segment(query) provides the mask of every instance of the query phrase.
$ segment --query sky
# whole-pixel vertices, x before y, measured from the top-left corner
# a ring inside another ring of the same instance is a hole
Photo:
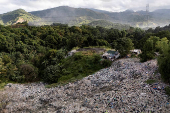
[[[149,4],[150,8],[150,11],[153,11],[157,9],[170,9],[170,0],[0,0],[0,14],[1,14],[18,9],[23,9],[28,12],[40,10],[57,7],[60,6],[68,6],[78,8],[92,8],[109,11],[114,12],[119,12],[124,11],[128,9],[136,11],[144,10],[145,12],[146,8],[146,4],[150,3]]]

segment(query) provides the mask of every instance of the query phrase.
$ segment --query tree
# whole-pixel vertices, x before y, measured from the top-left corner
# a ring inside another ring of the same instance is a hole
[[[145,42],[142,50],[142,54],[140,56],[142,62],[145,62],[146,61],[154,58],[154,52],[158,49],[156,47],[157,43],[160,39],[160,38],[155,36],[151,36],[150,38],[145,41],[147,42]]]
[[[122,57],[126,56],[130,51],[132,48],[133,50],[133,45],[135,44],[133,44],[131,39],[129,38],[124,37],[124,38],[117,39],[115,43],[115,41],[113,42],[115,47],[115,49],[119,51]]]
[[[161,75],[161,78],[166,82],[170,83],[170,42],[169,44],[164,42],[163,41],[164,47],[162,54],[158,57],[158,59],[159,71]]]
[[[166,54],[167,53],[168,45],[169,40],[165,37],[166,38],[163,38],[157,41],[156,44],[156,49],[158,49],[160,53],[162,53]]]
[[[153,58],[154,57],[153,46],[153,40],[149,39],[145,42],[145,43],[142,50],[142,54],[140,55],[141,61],[142,62],[144,62]]]
[[[50,83],[56,83],[61,76],[62,74],[62,67],[59,63],[58,65],[51,65],[47,67],[44,71],[44,75],[43,73],[44,77],[43,75],[43,80]]]

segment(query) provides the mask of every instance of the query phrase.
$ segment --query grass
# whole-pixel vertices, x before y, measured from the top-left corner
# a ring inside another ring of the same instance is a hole
[[[152,84],[158,81],[152,79],[148,79],[148,80],[144,82],[148,84]]]
[[[0,84],[0,90],[4,88],[4,86],[8,83],[3,82],[1,83]]]
[[[64,67],[66,71],[65,72],[62,76],[62,77],[59,78],[58,83],[50,84],[45,87],[49,87],[47,88],[51,87],[55,87],[59,85],[64,85],[70,82],[74,82],[78,80],[81,80],[82,78],[95,73],[97,71],[98,71],[103,68],[107,67],[111,65],[111,61],[104,61],[106,60],[100,61],[101,57],[99,54],[94,53],[90,51],[85,51],[87,52],[78,52],[73,55],[73,56],[66,58],[64,62],[63,63]]]
[[[12,83],[15,84],[17,82],[6,80],[8,79],[2,78],[0,80],[0,90],[4,89],[4,88],[8,83]]]

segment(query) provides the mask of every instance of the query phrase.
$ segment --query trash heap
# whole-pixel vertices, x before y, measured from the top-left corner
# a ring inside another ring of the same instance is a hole
[[[164,88],[169,85],[164,83],[160,79],[160,73],[155,73],[157,69],[157,60],[151,60],[144,63],[140,63],[138,58],[129,58],[127,59],[121,59],[113,62],[112,66],[101,70],[92,75],[87,76],[81,80],[62,86],[51,88],[45,88],[45,84],[43,83],[19,84],[8,84],[6,87],[6,91],[9,91],[8,96],[13,96],[6,107],[7,112],[42,112],[71,113],[103,113],[107,112],[109,113],[113,113],[144,112],[149,112],[168,113],[170,110],[170,97],[166,96]],[[145,82],[149,79],[153,79],[157,81],[152,84],[148,84]]]

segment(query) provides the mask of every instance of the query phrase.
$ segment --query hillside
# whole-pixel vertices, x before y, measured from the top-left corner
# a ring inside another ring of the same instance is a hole
[[[96,20],[96,19],[93,18],[88,16],[80,16],[82,17],[77,17],[70,21],[69,21],[68,25],[71,26],[80,26],[86,24],[88,24]]]
[[[40,23],[44,23],[48,24],[55,23],[62,23],[67,24],[71,26],[74,25],[79,26],[83,24],[89,24],[94,21],[103,20],[109,21],[115,23],[128,24],[131,26],[135,27],[139,27],[143,28],[147,27],[146,11],[138,11],[128,10],[121,12],[110,12],[102,10],[94,9],[76,8],[74,8],[66,6],[61,6],[55,8],[39,11],[29,12],[32,14],[41,18],[42,18],[42,22],[41,20]],[[149,26],[152,27],[163,26],[169,24],[170,20],[169,21],[170,15],[168,12],[170,10],[166,9],[161,9],[149,13]],[[104,25],[99,25],[99,24],[97,25],[102,26]]]
[[[170,25],[163,28],[157,27],[155,30],[151,29],[145,31],[139,28],[134,28],[132,27],[128,30],[124,30],[120,31],[116,29],[108,29],[100,27],[94,27],[86,25],[78,26],[71,26],[60,24],[54,24],[50,26],[28,26],[26,22],[10,26],[6,26],[0,25],[0,113],[6,112],[4,113],[12,112],[16,113],[23,112],[31,112],[35,113],[40,112],[59,112],[92,113],[97,113],[134,112],[160,112],[167,113],[170,108],[170,98],[166,95],[170,93],[170,89],[169,85],[170,81],[170,65],[169,54],[170,48],[169,44],[170,36]],[[114,61],[113,62],[106,59],[102,59],[101,54],[95,51],[97,47],[101,51],[110,48],[114,48],[120,52],[122,58]],[[137,58],[125,58],[132,48],[137,48],[142,49],[142,54],[140,56],[143,61],[148,59],[149,61],[143,63]],[[73,56],[68,56],[69,52],[74,49],[79,50],[91,50],[89,51],[76,52]],[[159,50],[160,56],[155,57],[154,52]],[[105,23],[102,19],[100,23]],[[164,80],[167,84],[163,83],[162,80]],[[23,27],[16,27],[18,26],[25,26]]]
[[[109,18],[109,16],[103,13],[96,12],[89,9],[81,8],[73,8],[66,6],[60,6],[62,7],[58,7],[50,9],[39,11],[29,12],[32,14],[41,18],[42,18],[42,21],[39,22],[44,22],[48,24],[49,23],[66,23],[72,25],[76,25],[81,23],[85,24],[82,22],[85,20],[91,22],[91,20],[98,19],[104,19],[108,20]]]
[[[113,23],[127,24],[131,26],[136,27],[146,28],[147,26],[151,27],[164,26],[169,24],[170,23],[170,19],[169,9],[160,9],[149,13],[149,21],[147,21],[146,11],[138,11],[128,10],[121,12],[110,12],[102,10],[95,9],[79,8],[74,8],[66,6],[62,6],[54,8],[39,11],[27,12],[21,9],[20,9],[0,15],[0,24],[5,25],[9,25],[14,24],[18,22],[28,21],[31,22],[31,25],[49,25],[53,23],[58,23],[67,24],[70,26],[80,26],[84,24],[90,24],[95,22],[96,26],[99,26],[111,28],[112,24]],[[104,22],[107,21],[112,22],[112,23]],[[100,23],[102,22],[99,20],[101,20],[105,23]],[[96,21],[100,21],[96,23]],[[111,24],[111,25],[107,25],[107,24]]]
[[[8,12],[4,14],[1,14],[0,17],[0,24],[3,25],[10,25],[15,24],[19,22],[21,23],[25,21],[29,22],[32,21],[40,19],[39,18],[29,13],[22,9],[17,9],[19,10],[13,10],[15,11]]]
[[[164,87],[168,86],[160,80],[160,73],[153,74],[157,68],[156,60],[152,60],[144,63],[140,63],[138,59],[122,59],[117,61],[113,62],[112,66],[101,70],[78,81],[73,82],[66,85],[50,88],[45,88],[45,84],[41,82],[42,83],[20,84],[7,84],[5,90],[1,93],[1,100],[7,103],[5,108],[6,112],[55,112],[59,113],[63,112],[70,113],[68,112],[77,113],[109,113],[138,112],[142,113],[151,112],[159,112],[168,113],[170,107],[169,100],[170,98],[165,94]],[[149,78],[154,78],[157,83],[149,84],[144,82]],[[5,94],[9,94],[8,98],[5,98]]]
[[[98,21],[94,21],[88,24],[88,25],[96,27],[96,26],[100,26],[106,28],[110,28],[108,29],[112,28],[121,30],[125,29],[129,29],[131,27],[128,25],[116,23],[114,23],[104,20],[96,20]]]

